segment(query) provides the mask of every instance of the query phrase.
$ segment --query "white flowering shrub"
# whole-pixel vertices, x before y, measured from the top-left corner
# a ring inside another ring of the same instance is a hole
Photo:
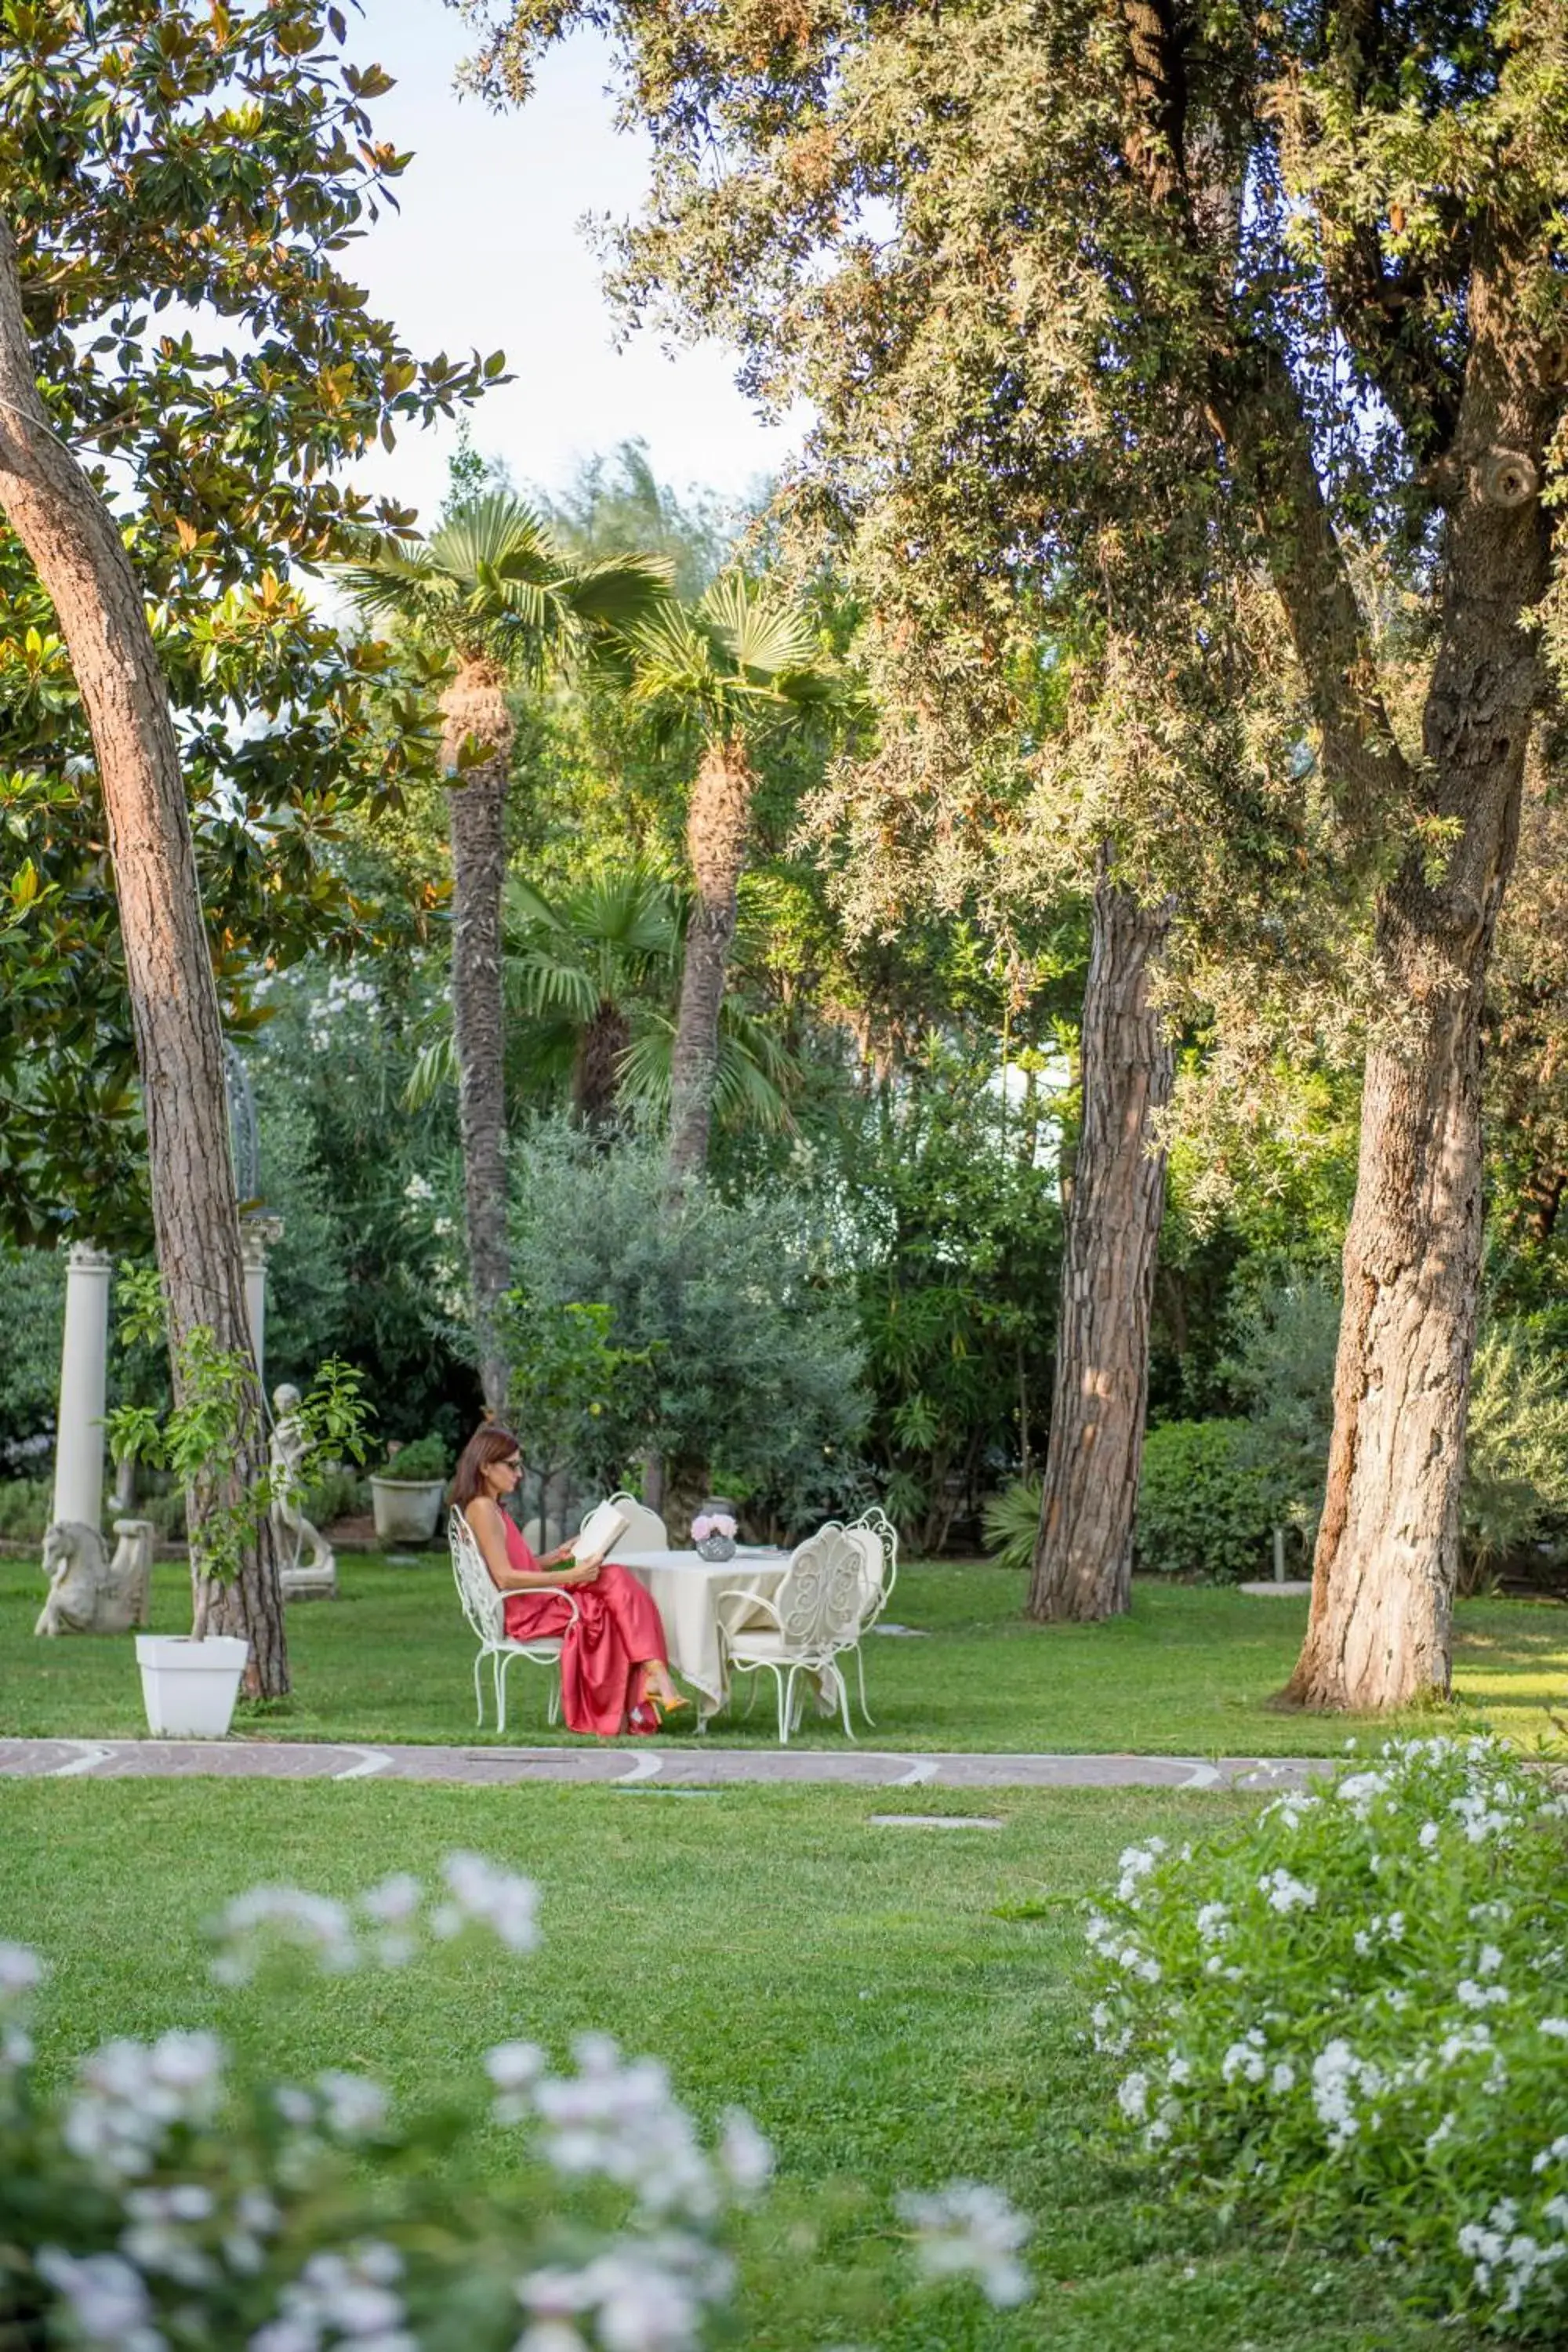
[[[1118,2094],[1121,2124],[1173,2176],[1213,2182],[1296,2223],[1405,2256],[1421,2293],[1510,2336],[1563,2338],[1568,2284],[1568,1802],[1494,1739],[1436,1738],[1389,1743],[1373,1768],[1349,1769],[1316,1793],[1281,1797],[1245,1827],[1173,1853],[1154,1839],[1122,1854],[1118,1889],[1090,1914],[1096,2045],[1126,2062]]]
[[[608,2035],[581,2034],[563,2071],[533,2042],[513,2040],[485,2052],[468,2111],[400,2119],[386,2088],[368,2074],[332,2067],[302,2083],[258,2076],[211,2031],[169,2031],[152,2042],[118,2038],[89,2054],[56,2096],[37,2081],[27,2015],[47,1969],[26,1946],[0,1941],[0,2344],[102,2352],[683,2352],[737,2336],[735,2238],[773,2172],[770,2147],[747,2115],[734,2108],[707,2141],[655,2060],[625,2058]],[[333,1975],[406,1965],[432,1945],[483,1937],[521,1957],[538,1941],[532,1884],[471,1853],[448,1855],[435,1888],[398,1873],[349,1904],[292,1889],[262,1886],[237,1898],[214,1927],[214,1977],[240,1989],[282,1957]],[[920,2275],[972,2280],[996,2305],[1023,2301],[1029,2285],[1019,2258],[1028,2226],[995,2190],[963,2182],[900,2203]],[[476,2189],[461,2168],[462,2141],[476,2126],[516,2135],[515,2158],[498,2188]]]

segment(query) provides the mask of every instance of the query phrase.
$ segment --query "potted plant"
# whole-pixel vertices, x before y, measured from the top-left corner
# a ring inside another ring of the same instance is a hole
[[[388,1450],[387,1465],[371,1475],[374,1518],[376,1537],[384,1542],[427,1542],[436,1531],[450,1468],[447,1446],[438,1435],[432,1433]]]
[[[219,1348],[211,1328],[198,1325],[188,1333],[178,1352],[175,1403],[163,1418],[150,1406],[126,1404],[106,1417],[110,1448],[117,1464],[141,1462],[169,1470],[185,1490],[194,1594],[194,1622],[189,1636],[137,1634],[136,1653],[149,1730],[158,1737],[223,1738],[228,1730],[248,1652],[246,1640],[206,1631],[214,1591],[237,1575],[246,1550],[259,1541],[274,1497],[269,1472],[237,1493],[224,1479],[247,1413],[256,1411],[256,1375],[248,1356]],[[297,1475],[305,1475],[330,1454],[363,1458],[364,1411],[357,1372],[335,1358],[323,1365],[297,1413],[306,1438]],[[150,1268],[126,1268],[121,1276],[122,1338],[129,1342],[156,1338],[163,1328],[163,1302],[157,1272]]]

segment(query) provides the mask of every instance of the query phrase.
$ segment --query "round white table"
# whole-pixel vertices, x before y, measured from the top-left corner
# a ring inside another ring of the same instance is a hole
[[[720,1563],[705,1560],[694,1550],[637,1550],[614,1547],[611,1558],[638,1578],[658,1606],[667,1636],[668,1663],[675,1672],[699,1693],[699,1726],[725,1704],[728,1695],[720,1633],[720,1594],[737,1591],[772,1600],[789,1568],[790,1553],[752,1547],[738,1549],[733,1559]],[[731,1626],[745,1621],[748,1612],[733,1602],[723,1613]]]

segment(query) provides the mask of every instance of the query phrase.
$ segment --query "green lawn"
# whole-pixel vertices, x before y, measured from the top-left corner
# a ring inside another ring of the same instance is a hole
[[[1275,1712],[1268,1703],[1288,1676],[1305,1622],[1305,1602],[1138,1581],[1131,1617],[1097,1628],[1038,1628],[1022,1619],[1023,1580],[986,1565],[910,1568],[900,1580],[893,1614],[931,1639],[872,1638],[867,1651],[874,1731],[861,1735],[879,1748],[1262,1754],[1332,1752],[1357,1726]],[[401,1569],[358,1556],[342,1560],[341,1600],[296,1605],[288,1613],[296,1695],[285,1708],[237,1726],[285,1738],[471,1745],[497,1735],[475,1733],[470,1681],[471,1641],[458,1613],[444,1552]],[[31,1560],[0,1560],[0,1736],[137,1735],[144,1727],[130,1640],[31,1640],[43,1582]],[[1554,1737],[1546,1708],[1568,1706],[1568,1610],[1559,1605],[1479,1601],[1458,1610],[1457,1688],[1470,1710],[1527,1743]],[[542,1677],[521,1664],[510,1669],[510,1741],[545,1739]],[[154,1624],[179,1632],[189,1623],[184,1570],[166,1564],[155,1574]],[[772,1743],[774,1719],[765,1689],[751,1717],[720,1717],[715,1729],[725,1741]],[[842,1729],[808,1719],[799,1738],[811,1746],[841,1745]]]
[[[281,2075],[346,2063],[375,2070],[414,2103],[469,2071],[487,2043],[523,2032],[563,2053],[568,2034],[589,2021],[669,2061],[680,2093],[709,2120],[731,2099],[749,2105],[779,2148],[784,2210],[802,2189],[833,2218],[816,2264],[775,2239],[773,2274],[748,2309],[743,2340],[756,2350],[856,2342],[886,2352],[1436,2352],[1457,2336],[1403,2310],[1384,2265],[1331,2259],[1165,2197],[1109,2147],[1103,2126],[1113,2076],[1083,2042],[1078,1896],[1102,1885],[1122,1843],[1153,1831],[1179,1839],[1223,1818],[1235,1802],[1110,1790],[985,1797],[1000,1831],[876,1828],[886,1792],[785,1789],[679,1796],[544,1785],[504,1791],[407,1787],[206,1783],[0,1783],[0,1934],[36,1942],[56,1963],[40,2014],[40,2057],[52,2074],[100,2037],[189,2023],[263,2018],[268,2064]],[[544,1948],[526,1961],[442,1950],[403,1974],[313,1982],[287,2000],[214,1993],[195,1923],[247,1884],[278,1879],[347,1895],[395,1866],[421,1871],[459,1843],[529,1871],[543,1888]],[[895,2285],[887,2263],[892,2191],[959,2175],[996,2181],[1036,2218],[1038,2303],[997,2315],[955,2292],[921,2301]],[[822,2279],[856,2263],[866,2268],[865,2299],[846,2308]],[[975,1813],[980,1801],[921,1791],[919,1810]],[[480,2151],[498,2171],[510,2157],[499,2133]]]

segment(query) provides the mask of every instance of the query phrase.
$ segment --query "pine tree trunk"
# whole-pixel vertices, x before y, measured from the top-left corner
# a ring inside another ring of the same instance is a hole
[[[497,1419],[506,1412],[509,1371],[500,1335],[500,1303],[510,1284],[502,976],[501,909],[505,866],[504,814],[512,730],[500,670],[489,663],[470,659],[443,698],[447,764],[450,772],[465,738],[479,744],[491,755],[465,770],[466,781],[447,792],[453,869],[452,994],[470,1288],[477,1361],[486,1408]]]
[[[12,236],[0,219],[0,502],[54,604],[92,735],[111,856],[148,1141],[155,1240],[166,1305],[176,1391],[181,1343],[197,1325],[210,1328],[221,1349],[251,1358],[225,1085],[221,1028],[175,736],[142,594],[117,529],[91,484],[48,426],[37,399]],[[281,1598],[269,1519],[263,1512],[237,1582],[216,1599],[209,1630],[240,1633],[251,1643],[246,1686],[256,1695],[280,1696],[289,1688]],[[259,1383],[250,1381],[236,1444],[223,1483],[227,1497],[238,1496],[266,1472],[267,1450]],[[200,1524],[192,1526],[193,1558],[200,1559]]]
[[[732,740],[710,748],[694,783],[688,823],[688,845],[698,893],[686,937],[678,1022],[672,1054],[668,1173],[677,1186],[702,1176],[708,1159],[728,960],[736,925],[738,883],[743,866],[754,778],[742,743]]]
[[[1154,1117],[1171,1097],[1173,1051],[1149,998],[1150,970],[1169,929],[1169,908],[1147,908],[1112,879],[1106,861],[1095,895],[1093,937],[1082,1022],[1083,1110],[1066,1223],[1053,1401],[1044,1472],[1042,1505],[1027,1613],[1039,1622],[1100,1621],[1128,1609],[1145,1413],[1154,1266],[1164,1199],[1164,1153],[1153,1148]]]
[[[1409,1005],[1408,1032],[1373,1042],[1365,1061],[1357,1193],[1343,1254],[1344,1284],[1326,1497],[1319,1530],[1308,1634],[1286,1697],[1303,1706],[1370,1711],[1399,1706],[1449,1689],[1451,1606],[1458,1572],[1464,1435],[1477,1316],[1481,1246],[1480,1015],[1489,950],[1514,844],[1519,793],[1496,778],[1486,825],[1472,824],[1466,850],[1485,848],[1486,877],[1461,937],[1444,918],[1447,889],[1434,893],[1413,859],[1382,906],[1378,938],[1392,1003]]]
[[[1534,637],[1522,617],[1546,587],[1548,540],[1539,496],[1552,397],[1521,357],[1529,341],[1506,257],[1489,254],[1470,287],[1471,351],[1455,468],[1460,485],[1448,515],[1442,632],[1424,714],[1422,797],[1426,812],[1456,834],[1436,882],[1414,851],[1380,901],[1377,938],[1388,1014],[1367,1051],[1357,1193],[1344,1249],[1344,1303],[1335,1378],[1335,1414],[1307,1637],[1286,1697],[1309,1706],[1359,1709],[1394,1708],[1449,1689],[1452,1599],[1458,1576],[1464,1443],[1481,1254],[1481,1012],[1494,930],[1517,845],[1525,754],[1544,684]]]

